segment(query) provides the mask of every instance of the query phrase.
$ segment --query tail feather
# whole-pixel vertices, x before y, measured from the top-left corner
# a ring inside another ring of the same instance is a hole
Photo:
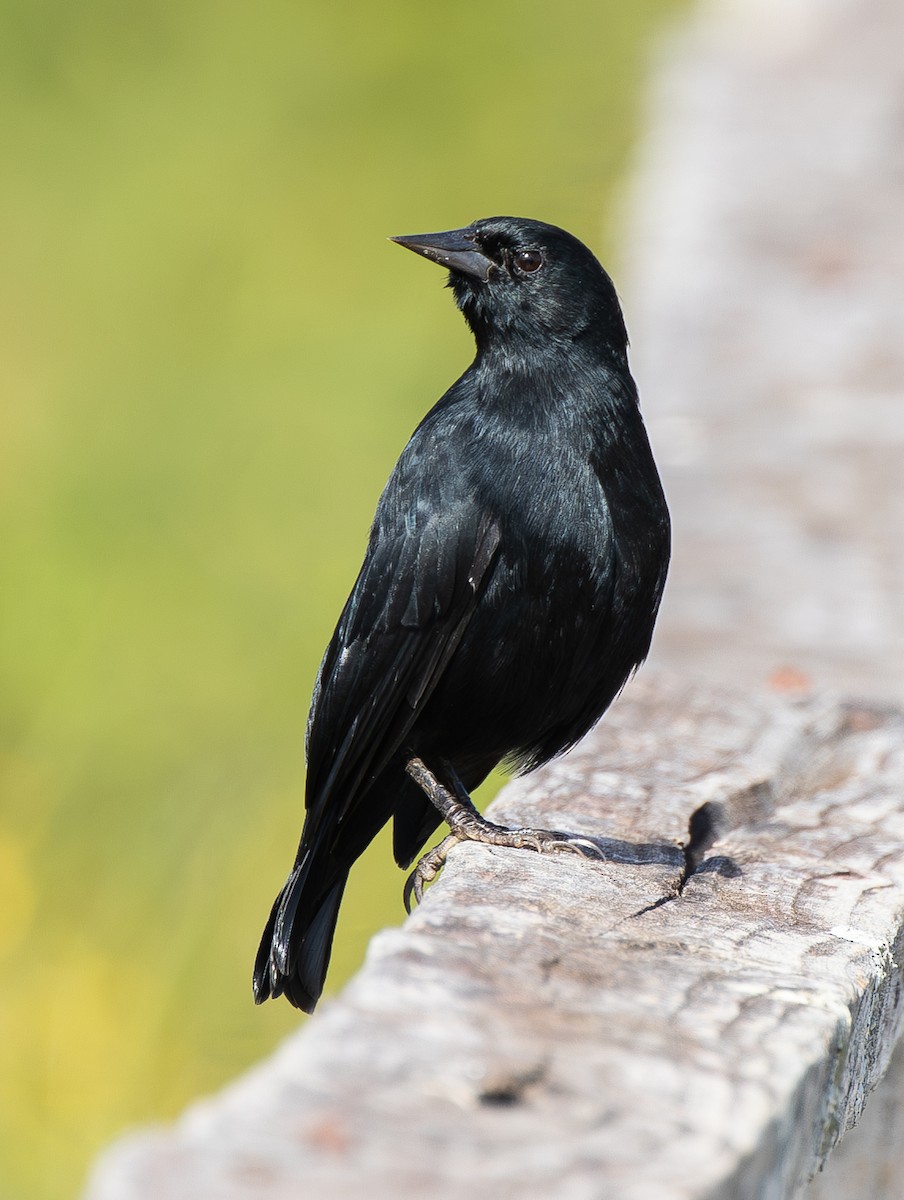
[[[321,994],[330,958],[332,942],[347,875],[342,875],[318,901],[314,910],[306,910],[303,902],[309,862],[306,858],[296,865],[274,904],[262,937],[255,962],[253,984],[255,1002],[259,1004],[283,994],[296,1007],[308,1013],[313,1010]]]

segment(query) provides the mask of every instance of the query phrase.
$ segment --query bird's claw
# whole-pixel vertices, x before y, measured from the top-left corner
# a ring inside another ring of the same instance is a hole
[[[596,859],[601,856],[600,848],[592,839],[569,835],[562,835],[542,848],[548,850],[563,850],[576,853],[585,858]]]
[[[411,899],[413,895],[418,907],[422,901],[425,887],[436,879],[445,864],[449,849],[464,839],[452,832],[420,859],[406,881],[403,892],[403,900],[406,911],[410,916],[412,910]]]
[[[577,853],[586,858],[600,858],[600,848],[592,839],[558,831],[539,829],[525,829],[504,830],[511,836],[507,839],[496,844],[508,845],[518,848],[530,849],[538,853],[544,853],[552,851],[567,851]]]

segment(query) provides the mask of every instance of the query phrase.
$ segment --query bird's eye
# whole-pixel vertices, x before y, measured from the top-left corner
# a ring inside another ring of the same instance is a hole
[[[523,273],[530,274],[539,270],[542,266],[544,261],[542,254],[539,250],[532,249],[518,250],[513,257],[513,261],[516,268]]]

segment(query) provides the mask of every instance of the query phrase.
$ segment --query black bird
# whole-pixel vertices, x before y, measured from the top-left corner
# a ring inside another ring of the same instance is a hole
[[[294,869],[272,909],[254,966],[255,1001],[284,995],[299,1008],[311,1012],[321,993],[340,904],[350,867],[391,817],[395,860],[406,868],[445,816],[454,830],[438,850],[422,859],[410,882],[419,900],[424,883],[435,875],[451,842],[467,838],[540,850],[587,847],[587,842],[549,831],[505,830],[480,818],[467,796],[501,760],[527,772],[573,745],[597,721],[648,652],[671,552],[669,516],[628,368],[626,328],[613,284],[590,250],[561,228],[532,220],[496,216],[455,231],[392,239],[449,270],[449,285],[476,339],[476,360],[421,421],[399,460],[378,503],[364,562],[321,664],[307,727],[306,816]]]

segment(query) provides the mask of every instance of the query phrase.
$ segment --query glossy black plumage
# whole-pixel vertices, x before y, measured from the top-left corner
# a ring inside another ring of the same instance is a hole
[[[322,989],[335,922],[349,869],[383,825],[393,818],[395,860],[408,866],[441,819],[404,769],[415,754],[451,789],[457,776],[470,792],[503,759],[528,770],[569,747],[596,722],[648,651],[669,561],[669,517],[628,368],[626,331],[613,285],[589,250],[563,230],[535,221],[498,216],[449,233],[397,240],[450,269],[450,285],[478,343],[475,361],[426,416],[403,451],[379,502],[363,566],[322,661],[308,724],[306,816],[295,867],[273,908],[255,963],[255,1000],[281,995],[310,1012]]]

